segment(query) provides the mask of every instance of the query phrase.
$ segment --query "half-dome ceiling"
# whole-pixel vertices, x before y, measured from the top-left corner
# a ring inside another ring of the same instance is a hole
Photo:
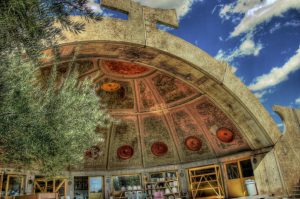
[[[104,134],[105,141],[87,151],[85,168],[100,169],[138,168],[197,161],[211,158],[249,149],[248,145],[235,125],[215,104],[204,95],[179,79],[147,66],[118,60],[108,60],[94,59],[92,60],[78,61],[78,70],[82,78],[89,76],[94,80],[97,94],[107,106],[113,116],[120,119],[120,123],[100,132]],[[59,71],[63,72],[68,63],[64,63],[59,66]]]

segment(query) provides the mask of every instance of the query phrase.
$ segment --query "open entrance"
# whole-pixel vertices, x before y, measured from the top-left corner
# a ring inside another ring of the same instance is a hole
[[[222,181],[222,176],[221,172],[220,167],[219,165],[209,165],[211,166],[207,166],[189,169],[189,178],[190,186],[192,197],[194,199],[199,198],[224,198],[224,187]]]
[[[226,175],[225,180],[227,187],[228,193],[228,197],[230,198],[247,196],[248,195],[247,190],[245,185],[245,181],[250,179],[254,180],[253,168],[252,167],[251,160],[249,159],[242,159],[244,160],[239,160],[225,163],[225,169]]]
[[[33,189],[34,193],[48,193],[48,195],[44,194],[44,197],[51,198],[55,198],[58,196],[59,198],[64,197],[66,198],[67,194],[67,179],[62,177],[60,178],[52,178],[36,177],[34,181],[34,187]]]
[[[19,196],[24,194],[25,180],[25,176],[21,175],[9,174],[1,174],[0,178],[1,182],[0,181],[1,194],[0,192],[1,199],[6,199],[11,198],[15,196]]]
[[[74,199],[88,199],[88,177],[86,176],[78,176],[74,177]]]
[[[89,199],[103,199],[104,197],[104,188],[103,177],[101,176],[96,176],[92,177],[89,177],[89,185],[88,183],[89,188],[88,191],[89,189],[88,195]]]
[[[95,176],[91,177],[85,176],[77,176],[75,177],[74,178],[74,198],[77,199],[103,199],[104,197],[104,187],[103,176]]]

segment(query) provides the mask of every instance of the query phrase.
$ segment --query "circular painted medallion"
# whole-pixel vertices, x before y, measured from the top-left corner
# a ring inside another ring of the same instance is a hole
[[[190,136],[185,139],[185,144],[188,149],[192,151],[199,151],[201,149],[202,145],[202,141],[200,139],[195,136]]]
[[[120,147],[117,150],[117,154],[119,158],[125,160],[131,158],[133,155],[134,151],[132,147],[128,145],[124,145]]]
[[[96,159],[100,154],[100,148],[97,146],[92,146],[92,147],[85,151],[85,156],[92,159]]]
[[[118,90],[122,87],[121,86],[119,83],[113,82],[107,82],[109,83],[104,83],[101,85],[101,89],[108,92],[113,92]]]
[[[167,153],[168,149],[167,145],[165,143],[161,142],[156,142],[152,144],[151,149],[152,153],[156,156],[161,156]]]
[[[116,73],[120,75],[135,75],[142,74],[149,71],[149,69],[145,67],[134,63],[117,61],[103,61],[104,64],[111,72]]]
[[[234,138],[234,133],[230,130],[227,128],[223,127],[218,129],[216,134],[219,140],[223,142],[228,143],[232,142]]]

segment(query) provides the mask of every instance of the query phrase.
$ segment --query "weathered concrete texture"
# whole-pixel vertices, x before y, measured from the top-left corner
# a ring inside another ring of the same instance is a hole
[[[80,46],[80,57],[93,56],[119,59],[144,64],[153,67],[182,80],[196,88],[202,93],[206,94],[214,102],[231,118],[241,131],[252,149],[256,149],[273,145],[277,140],[280,135],[278,128],[267,112],[247,87],[243,84],[232,74],[228,65],[217,61],[202,50],[183,40],[163,31],[156,29],[156,23],[160,22],[170,26],[177,26],[178,22],[176,16],[175,10],[166,10],[150,8],[142,6],[130,0],[103,0],[101,5],[111,8],[119,10],[128,14],[128,20],[105,18],[100,23],[86,23],[86,32],[76,35],[66,32],[66,39],[60,42],[61,44],[74,46]],[[62,52],[68,54],[74,51],[69,49]],[[73,20],[82,21],[81,17],[74,17]]]
[[[198,86],[200,90],[208,96],[233,120],[241,130],[245,139],[247,140],[249,144],[252,149],[257,149],[273,145],[272,144],[272,139],[267,135],[271,134],[261,127],[259,122],[257,120],[258,117],[254,117],[245,107],[241,105],[240,99],[235,98],[233,95],[228,94],[228,91],[221,85],[209,79],[203,83]],[[258,109],[263,110],[263,106]],[[251,108],[254,105],[252,104]],[[268,119],[268,117],[265,118]]]
[[[300,136],[300,109],[294,109],[278,106],[273,106],[274,111],[278,113],[282,119],[285,126],[285,130],[283,134],[274,148],[274,151],[277,158],[281,173],[285,186],[286,191],[290,195],[292,194],[293,188],[299,181],[300,177]]]
[[[107,153],[109,157],[108,165],[108,169],[129,168],[139,168],[142,166],[141,155],[141,148],[140,143],[138,137],[138,133],[137,129],[138,127],[136,122],[137,118],[133,116],[129,116],[122,118],[117,118],[122,120],[119,125],[114,125],[114,128],[113,128],[111,133],[109,151],[104,152]],[[134,152],[132,157],[128,159],[124,160],[121,161],[117,154],[117,151],[119,147],[129,144],[133,147]]]
[[[274,143],[276,143],[280,136],[277,125],[275,123],[263,106],[255,96],[251,92],[241,81],[239,78],[234,75],[231,71],[231,68],[228,64],[228,67],[224,76],[223,84],[226,89],[227,90],[232,93],[235,97],[241,100],[244,105],[248,108],[249,114],[253,116],[259,125],[263,125],[264,130],[266,130],[270,138],[273,142]]]
[[[274,152],[273,148],[272,151],[271,151],[266,154],[262,154],[254,156],[252,160],[253,167],[256,184],[259,194],[259,195],[280,196],[286,195],[286,194],[283,189],[283,183],[278,166]]]
[[[262,114],[259,115],[253,115],[247,107],[243,105],[243,101],[239,98],[233,95],[232,92],[225,87],[208,76],[203,74],[202,71],[194,67],[180,59],[162,51],[151,48],[140,47],[133,44],[127,44],[116,42],[103,42],[96,41],[92,42],[77,43],[81,47],[78,53],[79,59],[96,59],[98,58],[114,60],[124,60],[157,69],[180,80],[197,89],[200,93],[204,94],[209,98],[232,120],[240,131],[247,142],[252,149],[257,149],[273,145],[274,142],[269,135],[273,135],[262,124],[260,117],[262,115],[265,120],[271,122],[269,126],[274,128],[276,134],[276,126],[270,117],[267,117]],[[74,49],[74,45],[63,45],[60,50],[64,52],[63,57],[64,60],[68,60],[72,53],[72,50],[67,50],[69,47]],[[247,93],[258,103],[257,107],[252,104],[250,108],[256,107],[256,110],[260,110],[264,113],[265,109],[259,103],[255,97],[244,87],[245,93]],[[251,104],[250,100],[248,103]]]

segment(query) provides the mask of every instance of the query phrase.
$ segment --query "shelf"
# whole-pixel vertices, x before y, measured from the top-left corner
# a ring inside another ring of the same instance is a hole
[[[198,184],[201,183],[199,184],[205,183],[218,182],[217,180],[209,180],[209,181],[195,182],[190,183],[193,184]]]
[[[171,182],[178,181],[178,179],[174,180],[170,180],[162,181],[158,181],[154,182],[156,181],[150,181],[144,183],[146,184],[151,184],[162,183],[166,183]]]
[[[222,177],[220,167],[219,165],[214,165],[212,166],[204,167],[200,167],[189,170],[190,188],[191,188],[192,196],[193,199],[218,198],[224,198],[224,191],[222,185]],[[205,196],[203,197],[199,196],[199,194],[210,195],[212,196],[210,196]],[[211,191],[214,191],[213,195],[212,195],[211,194]]]
[[[144,190],[149,190],[162,189],[167,189],[168,188],[168,189],[176,187],[174,188],[178,188],[178,186],[169,186],[171,187],[163,187],[151,188],[147,188]]]
[[[197,197],[194,199],[224,199],[224,196],[207,196],[205,197]]]
[[[147,193],[147,198],[149,199],[153,199],[154,197],[153,192],[163,192],[162,195],[164,199],[167,199],[169,195],[170,196],[174,196],[174,198],[180,196],[180,188],[178,171],[172,171],[154,172],[150,172],[148,176],[144,179],[145,190]],[[172,192],[172,188],[176,188],[177,189],[176,191],[178,192],[174,193]],[[171,192],[169,193],[164,193],[167,188]],[[148,184],[149,188],[146,188]],[[173,182],[177,182],[175,183],[173,184]],[[147,192],[149,191],[150,193]]]
[[[193,175],[190,177],[195,178],[205,176],[211,175],[215,175],[216,173],[217,172],[212,172],[210,173],[205,173],[197,175]]]
[[[144,189],[139,189],[141,190],[131,190],[121,191],[117,191],[113,190],[116,192],[121,192],[122,193],[136,191],[144,191]]]
[[[192,192],[206,190],[213,190],[221,188],[219,187],[205,187],[207,188],[203,188],[193,189]]]
[[[180,193],[178,192],[174,192],[176,193],[163,194],[166,195],[176,195]]]

